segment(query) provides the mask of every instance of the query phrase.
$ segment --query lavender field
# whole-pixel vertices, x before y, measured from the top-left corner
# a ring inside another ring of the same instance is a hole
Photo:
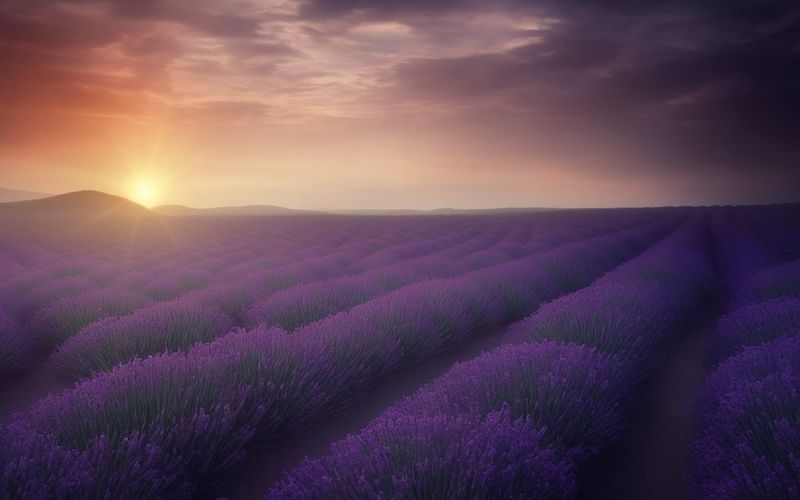
[[[269,499],[533,499],[606,498],[776,499],[800,497],[800,205],[741,207],[596,209],[433,215],[158,216],[126,206],[94,222],[60,209],[55,215],[22,209],[0,212],[0,499],[264,498]]]

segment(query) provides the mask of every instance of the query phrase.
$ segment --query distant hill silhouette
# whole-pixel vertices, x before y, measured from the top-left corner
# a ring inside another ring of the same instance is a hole
[[[330,213],[349,215],[467,215],[490,214],[524,213],[557,210],[552,208],[522,207],[511,207],[507,208],[471,209],[444,208],[432,209],[351,209],[330,210]]]
[[[88,190],[74,192],[33,200],[22,201],[0,204],[0,210],[11,210],[34,211],[61,213],[82,213],[92,216],[138,216],[151,214],[146,208],[125,198],[97,191]]]
[[[142,206],[124,198],[96,191],[81,191],[34,200],[0,203],[0,239],[25,235],[55,239],[81,240],[85,242],[90,242],[132,245],[138,242],[169,241],[169,231],[160,218]]]
[[[206,208],[195,208],[178,205],[161,205],[150,210],[160,215],[171,216],[263,216],[286,215],[304,215],[323,214],[327,212],[293,209],[270,205],[255,205],[233,206]]]
[[[53,195],[51,194],[11,189],[9,189],[0,187],[0,203],[14,202],[18,201],[39,199],[51,196]]]
[[[126,198],[92,190],[79,191],[53,196],[29,192],[10,190],[0,188],[0,213],[12,211],[39,212],[46,215],[61,214],[83,215],[92,219],[108,217],[132,216],[138,218],[156,214],[162,216],[176,217],[215,216],[273,216],[330,214],[349,215],[437,215],[462,214],[466,215],[487,214],[520,213],[553,210],[548,208],[520,208],[464,209],[444,208],[427,210],[411,209],[373,209],[311,210],[293,209],[266,204],[204,208],[196,208],[179,205],[163,205],[148,209]],[[21,201],[1,202],[4,193],[12,193],[8,196],[31,196],[37,198]]]

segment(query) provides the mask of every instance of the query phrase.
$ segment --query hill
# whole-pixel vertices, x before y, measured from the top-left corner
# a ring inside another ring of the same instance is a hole
[[[421,209],[342,209],[328,211],[331,213],[345,215],[469,215],[492,214],[501,214],[524,213],[558,210],[550,208],[538,208],[534,207],[528,208],[523,207],[519,208],[513,207],[508,208],[472,209],[446,208],[430,209],[429,210]]]
[[[82,213],[93,216],[118,216],[131,215],[140,216],[150,213],[146,208],[125,198],[97,191],[86,190],[68,193],[39,199],[4,203],[0,203],[0,210],[9,211],[24,211],[62,213]]]
[[[264,216],[287,215],[314,215],[325,214],[348,215],[381,215],[398,216],[421,215],[466,215],[523,213],[553,210],[546,208],[505,208],[483,209],[464,209],[444,208],[427,210],[415,209],[348,209],[326,210],[312,210],[292,209],[271,205],[257,205],[231,206],[207,208],[195,208],[179,205],[163,205],[150,209],[155,213],[165,216],[185,217],[190,216]]]
[[[203,208],[195,208],[178,205],[164,205],[152,208],[152,211],[160,215],[169,216],[264,216],[287,215],[307,215],[322,214],[326,212],[307,210],[292,209],[270,205],[256,205],[234,206]]]
[[[139,241],[160,241],[167,237],[168,229],[157,217],[144,207],[124,198],[96,191],[80,191],[34,200],[0,203],[0,239],[13,237],[17,238],[26,235],[43,236],[49,239],[61,239],[91,241],[106,244],[110,242],[131,245]]]

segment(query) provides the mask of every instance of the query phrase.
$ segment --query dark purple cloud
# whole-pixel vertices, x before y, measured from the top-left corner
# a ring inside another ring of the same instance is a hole
[[[634,148],[645,144],[655,158],[674,168],[746,169],[794,173],[800,154],[800,70],[800,4],[789,2],[669,2],[515,2],[516,9],[534,9],[557,20],[553,26],[538,31],[539,40],[510,50],[452,58],[413,59],[395,66],[393,95],[431,102],[446,100],[483,106],[488,102],[505,104],[504,110],[530,114],[539,127],[555,126],[585,130],[586,126],[613,127],[628,136]],[[379,17],[399,17],[413,23],[415,10],[446,11],[456,8],[453,2],[319,2],[306,9],[317,14],[344,15],[347,7]]]

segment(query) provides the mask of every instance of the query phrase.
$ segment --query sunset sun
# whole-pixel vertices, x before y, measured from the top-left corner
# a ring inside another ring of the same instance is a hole
[[[131,192],[131,198],[136,202],[146,207],[151,207],[157,204],[159,192],[158,183],[149,179],[147,180],[141,180],[134,183]]]

